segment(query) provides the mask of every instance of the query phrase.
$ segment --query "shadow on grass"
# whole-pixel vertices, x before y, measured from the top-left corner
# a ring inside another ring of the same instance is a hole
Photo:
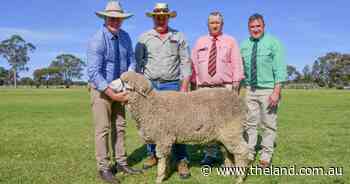
[[[127,161],[130,166],[132,166],[136,165],[140,162],[147,157],[147,151],[146,146],[144,143],[142,146],[136,149],[128,156]]]
[[[205,152],[203,151],[206,149],[206,145],[196,144],[192,144],[194,145],[186,145],[186,147],[190,162],[188,166],[196,168],[201,168],[200,162],[204,157]],[[147,149],[145,144],[143,144],[143,145],[133,151],[128,157],[128,163],[131,167],[132,166],[136,165],[143,161],[147,156]],[[171,177],[176,171],[177,173],[177,165],[173,149],[172,154],[169,162],[169,166],[167,179]],[[218,159],[216,163],[215,161],[214,167],[220,167],[223,162],[223,155],[221,151],[219,151],[218,154]],[[257,153],[258,152],[262,149],[261,147],[261,143],[262,139],[260,135],[259,134],[257,144],[255,148]]]

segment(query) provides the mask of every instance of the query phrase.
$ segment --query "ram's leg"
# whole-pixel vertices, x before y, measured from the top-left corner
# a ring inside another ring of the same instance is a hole
[[[234,158],[233,154],[232,154],[228,151],[226,150],[225,146],[221,145],[220,148],[221,151],[223,155],[224,161],[223,160],[223,165],[226,167],[230,167],[234,166]]]
[[[157,176],[156,183],[160,183],[165,179],[167,175],[167,171],[169,156],[170,156],[172,143],[157,143],[156,151],[156,155],[158,159],[157,174]]]
[[[241,183],[243,182],[246,176],[248,167],[249,166],[248,153],[248,148],[247,144],[244,140],[243,137],[243,133],[241,125],[239,122],[235,122],[232,124],[237,126],[234,126],[226,127],[226,129],[222,129],[222,133],[220,138],[220,142],[224,145],[228,152],[234,155],[234,159],[235,163],[234,166],[237,167],[238,171],[237,175],[236,184]]]

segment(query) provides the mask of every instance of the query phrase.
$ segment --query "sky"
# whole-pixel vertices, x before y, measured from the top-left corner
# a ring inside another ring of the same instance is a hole
[[[146,12],[152,11],[156,2],[163,2],[168,3],[171,10],[177,11],[178,16],[170,21],[170,26],[184,33],[192,48],[197,38],[208,33],[207,26],[207,17],[211,11],[220,11],[224,17],[224,33],[233,36],[239,43],[249,37],[247,26],[248,17],[254,13],[259,13],[264,16],[267,32],[279,38],[286,50],[286,63],[295,66],[300,70],[307,64],[312,64],[319,57],[333,51],[344,53],[350,53],[350,37],[347,30],[350,26],[348,12],[350,5],[350,1],[344,0],[321,1],[317,0],[296,0],[292,1],[270,0],[193,0],[120,0],[124,11],[134,14],[132,18],[125,21],[122,28],[129,33],[135,45],[140,34],[152,28],[153,24],[151,19],[145,16]],[[103,10],[108,0],[33,0],[29,1],[17,0],[1,1],[0,10],[0,42],[14,34],[18,34],[36,46],[36,50],[30,54],[31,59],[28,64],[29,71],[20,73],[20,77],[31,76],[35,69],[47,67],[54,58],[60,54],[65,53],[73,54],[86,61],[86,55],[87,43],[94,33],[103,26],[103,20],[96,16],[94,12]],[[9,66],[4,58],[0,58],[0,65],[8,69]],[[87,80],[85,72],[82,80]]]

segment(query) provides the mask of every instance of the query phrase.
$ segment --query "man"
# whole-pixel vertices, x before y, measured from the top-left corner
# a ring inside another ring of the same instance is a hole
[[[234,38],[223,33],[223,28],[224,22],[222,14],[219,12],[211,12],[208,18],[208,27],[209,35],[202,36],[197,41],[192,51],[192,68],[193,66],[191,82],[197,88],[228,88],[229,90],[233,90],[238,93],[240,81],[244,78],[242,62],[238,44]],[[217,160],[217,146],[213,144],[214,145],[209,145],[204,158],[201,162],[202,165],[212,165]]]
[[[105,20],[105,25],[93,37],[89,43],[87,54],[88,62],[88,75],[91,88],[91,101],[95,127],[95,140],[97,167],[101,178],[105,181],[111,183],[120,183],[113,176],[112,169],[109,165],[109,159],[108,155],[109,149],[109,144],[108,135],[110,130],[112,137],[111,143],[117,162],[116,166],[117,170],[132,174],[140,173],[140,171],[129,167],[127,164],[127,159],[124,145],[125,123],[125,110],[121,102],[126,102],[129,95],[125,92],[116,93],[109,87],[109,83],[118,78],[124,72],[128,70],[135,70],[136,64],[134,58],[131,40],[128,33],[121,29],[122,21],[132,16],[132,14],[124,13],[118,1],[109,1],[104,11],[96,12],[97,16]]]
[[[249,18],[248,25],[248,29],[250,34],[250,38],[244,41],[241,46],[241,52],[244,61],[245,79],[247,87],[247,92],[246,99],[248,108],[247,119],[245,125],[250,153],[249,154],[249,158],[253,163],[256,154],[255,147],[257,143],[257,127],[262,127],[262,140],[261,145],[262,147],[259,165],[264,168],[270,165],[273,152],[277,126],[277,110],[279,101],[281,98],[281,87],[287,76],[286,67],[283,50],[280,42],[274,37],[269,34],[265,33],[265,25],[263,15],[255,14]]]
[[[160,91],[165,90],[169,90],[186,92],[188,89],[189,81],[191,74],[191,66],[189,48],[188,44],[185,39],[184,34],[178,31],[168,27],[169,19],[176,17],[176,12],[170,11],[166,3],[157,3],[152,11],[145,14],[152,18],[154,23],[154,28],[146,32],[140,36],[139,41],[136,47],[136,58],[138,69],[141,72],[152,82],[154,88]],[[188,178],[190,174],[188,167],[188,157],[185,145],[179,145],[174,146],[175,155],[179,165],[177,166],[178,172],[181,178]],[[156,153],[156,145],[149,144],[147,145],[148,157],[144,164],[145,169],[149,168],[157,164]]]

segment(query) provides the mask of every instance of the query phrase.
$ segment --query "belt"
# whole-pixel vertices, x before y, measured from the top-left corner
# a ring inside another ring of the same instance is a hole
[[[179,80],[169,80],[160,79],[156,80],[150,80],[153,82],[157,82],[162,84],[163,83],[177,82],[179,82]]]
[[[201,88],[207,87],[208,88],[224,87],[225,87],[226,84],[228,84],[232,85],[232,83],[226,82],[219,84],[202,84],[197,86]]]
[[[247,86],[247,90],[248,89],[252,91],[255,91],[261,89],[273,89],[271,88],[264,87],[252,86]]]

